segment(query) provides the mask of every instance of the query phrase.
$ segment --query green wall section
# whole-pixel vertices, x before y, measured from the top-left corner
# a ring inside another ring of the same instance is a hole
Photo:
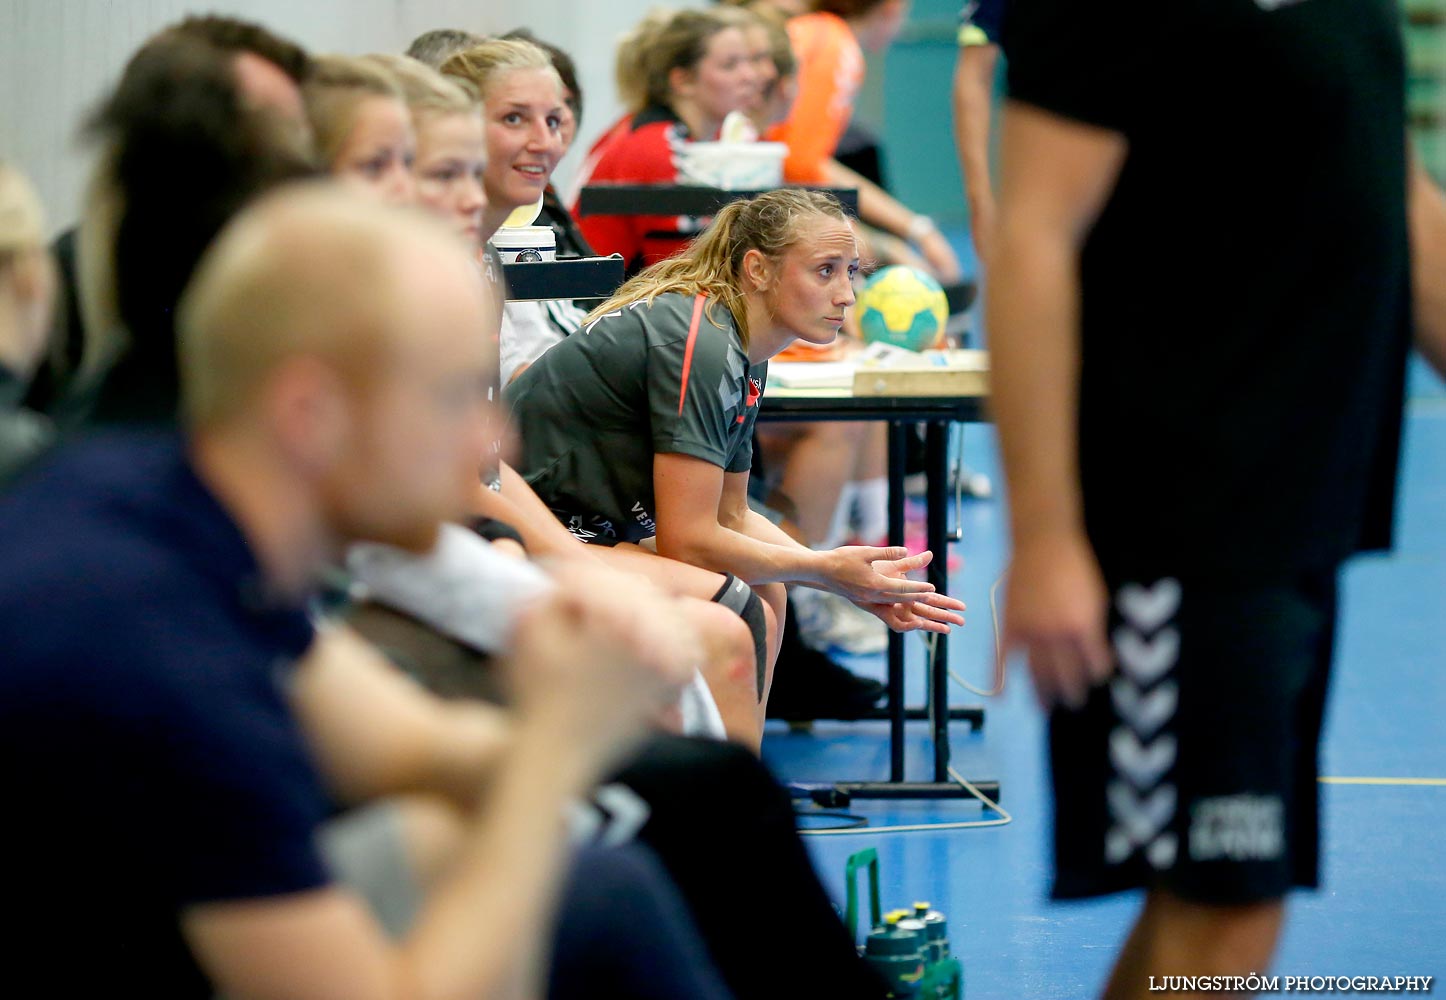
[[[1408,61],[1408,106],[1412,133],[1419,155],[1438,182],[1446,181],[1446,3],[1441,0],[1409,0],[1404,4],[1405,32]]]
[[[952,129],[951,87],[957,51],[957,18],[962,0],[914,0],[908,24],[886,54],[870,55],[868,77],[855,116],[882,135],[889,181],[894,193],[908,206],[933,217],[942,224],[962,224],[967,217]]]

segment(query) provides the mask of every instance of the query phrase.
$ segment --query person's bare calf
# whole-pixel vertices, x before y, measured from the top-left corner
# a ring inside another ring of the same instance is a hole
[[[1158,984],[1166,976],[1248,976],[1265,972],[1274,952],[1285,916],[1281,899],[1240,905],[1210,905],[1188,901],[1161,889],[1149,892],[1141,913],[1120,954],[1105,991],[1104,1000],[1144,1000],[1159,993],[1150,989],[1152,976]],[[1205,996],[1201,994],[1170,994],[1174,996]]]

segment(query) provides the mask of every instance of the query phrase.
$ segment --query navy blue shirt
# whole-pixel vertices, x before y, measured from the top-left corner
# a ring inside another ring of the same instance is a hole
[[[26,388],[25,381],[0,363],[0,487],[52,443],[54,431],[49,419],[20,405]]]
[[[134,433],[94,439],[59,452],[0,499],[0,774],[8,803],[0,841],[9,870],[7,904],[22,919],[7,935],[7,955],[47,981],[54,995],[103,995],[123,983],[141,985],[149,997],[209,996],[211,991],[180,937],[177,916],[189,904],[273,896],[318,888],[329,882],[312,837],[330,806],[283,694],[288,671],[314,635],[303,609],[268,598],[255,560],[236,524],[192,471],[178,436]]]

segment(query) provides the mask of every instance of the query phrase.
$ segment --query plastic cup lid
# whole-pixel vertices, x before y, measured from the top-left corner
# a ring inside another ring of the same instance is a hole
[[[539,196],[538,200],[534,204],[525,205],[513,210],[503,222],[503,227],[514,228],[531,226],[541,213],[543,205],[543,197]]]

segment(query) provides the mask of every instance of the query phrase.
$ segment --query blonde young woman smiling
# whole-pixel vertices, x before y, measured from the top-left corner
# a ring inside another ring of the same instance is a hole
[[[489,239],[512,211],[540,203],[555,167],[566,152],[576,123],[566,101],[567,91],[548,51],[524,39],[494,39],[453,56],[443,69],[465,81],[482,95],[485,145],[488,165],[483,177],[489,208],[484,212],[483,233]],[[503,386],[545,350],[577,329],[586,311],[565,300],[510,302],[506,306],[500,340],[500,372]]]
[[[487,165],[482,178],[488,204],[483,211],[481,231],[484,239],[490,238],[514,209],[538,202],[565,150],[563,127],[566,116],[562,83],[546,52],[531,43],[519,40],[495,39],[453,55],[443,65],[444,74],[461,79],[474,87],[481,97]]]

